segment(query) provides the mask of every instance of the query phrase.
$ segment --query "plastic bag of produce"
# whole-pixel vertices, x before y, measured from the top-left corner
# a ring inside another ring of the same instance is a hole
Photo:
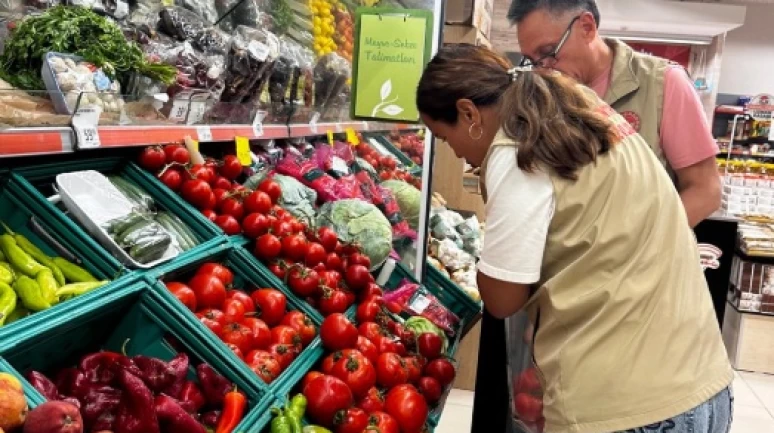
[[[393,302],[401,306],[403,311],[413,316],[420,316],[429,320],[434,324],[444,330],[448,336],[453,337],[456,329],[460,321],[458,317],[448,309],[433,295],[425,288],[421,285],[404,280],[395,290],[385,293],[383,297],[385,302]]]
[[[433,239],[430,245],[431,254],[444,264],[444,266],[453,272],[459,270],[475,266],[476,260],[473,256],[459,247],[455,242],[450,239],[445,239],[441,240]]]
[[[297,57],[299,62],[300,74],[297,83],[293,86],[293,93],[291,97],[294,106],[292,120],[295,122],[309,122],[312,117],[312,110],[314,99],[314,91],[315,87],[314,74],[314,54],[309,49],[297,44]]]
[[[117,80],[111,80],[102,70],[76,56],[53,53],[49,53],[46,57],[47,67],[43,67],[45,79],[49,70],[52,75],[54,83],[48,82],[47,87],[49,91],[54,92],[60,90],[64,96],[63,105],[55,101],[55,106],[60,114],[67,114],[72,113],[80,106],[94,105],[99,107],[106,113],[120,113],[124,106],[124,101],[121,95],[121,87]]]
[[[320,208],[317,219],[317,226],[331,227],[344,243],[355,243],[361,246],[363,253],[370,258],[372,265],[372,270],[378,268],[388,257],[392,249],[392,229],[386,218],[376,206],[358,199],[348,199],[326,203]]]
[[[130,14],[127,20],[129,23],[139,27],[144,26],[150,29],[157,29],[160,19],[160,13],[164,5],[161,0],[136,0],[132,2],[132,6]]]
[[[216,0],[215,5],[220,18],[227,14],[221,21],[219,25],[221,29],[228,32],[232,32],[235,28],[241,25],[253,28],[257,28],[272,31],[274,27],[272,17],[268,12],[269,7],[264,0]]]
[[[210,25],[214,24],[219,17],[218,11],[216,9],[215,2],[212,0],[175,0],[175,5],[182,7],[194,13],[202,19],[206,23]]]
[[[287,123],[292,115],[294,87],[298,82],[301,71],[299,65],[297,45],[291,41],[284,39],[280,39],[280,52],[278,57],[274,63],[265,90],[261,96],[261,100],[262,106],[269,108],[268,118],[270,122],[283,123]]]
[[[246,101],[256,94],[260,94],[261,82],[279,53],[279,39],[272,33],[240,25],[233,36],[230,47],[225,77],[226,87],[221,98],[222,102],[240,103]]]
[[[314,223],[315,215],[315,204],[317,199],[317,195],[315,191],[305,186],[294,178],[278,174],[275,174],[272,179],[281,186],[282,194],[279,200],[279,204],[299,220],[309,225]]]
[[[421,192],[413,186],[403,181],[395,180],[386,180],[381,185],[385,188],[391,191],[396,200],[400,210],[403,216],[408,222],[412,229],[417,230],[419,222],[419,217],[421,209]]]
[[[339,102],[339,98],[344,90],[347,82],[351,76],[351,67],[348,61],[335,53],[330,53],[320,58],[317,63],[314,69],[315,90],[314,105],[315,109],[323,119],[327,114],[327,110],[335,105]]]
[[[360,193],[359,183],[353,176],[349,178],[344,178],[337,180],[320,169],[315,161],[302,156],[287,154],[276,166],[277,172],[290,176],[300,181],[305,185],[316,191],[320,200],[326,202],[357,197],[363,197]]]
[[[102,0],[67,0],[65,3],[70,6],[82,7],[90,9],[96,12],[110,16],[118,20],[122,20],[129,15],[129,4],[122,0],[114,0],[102,2]]]

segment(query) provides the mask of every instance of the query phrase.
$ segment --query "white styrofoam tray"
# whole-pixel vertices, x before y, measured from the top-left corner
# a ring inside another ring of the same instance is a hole
[[[110,181],[107,177],[97,171],[88,170],[61,174],[55,177],[61,199],[64,204],[74,218],[102,245],[123,264],[129,267],[147,269],[172,259],[178,255],[179,251],[174,242],[170,246],[160,259],[144,264],[137,261],[116,243],[103,227],[108,222],[117,218],[129,215],[133,210],[133,205]]]

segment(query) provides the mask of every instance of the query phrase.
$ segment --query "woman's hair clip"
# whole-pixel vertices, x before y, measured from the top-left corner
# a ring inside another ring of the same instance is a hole
[[[530,72],[533,70],[532,66],[517,66],[508,70],[507,72],[511,79],[511,82],[515,81],[519,76],[521,73],[526,72]]]

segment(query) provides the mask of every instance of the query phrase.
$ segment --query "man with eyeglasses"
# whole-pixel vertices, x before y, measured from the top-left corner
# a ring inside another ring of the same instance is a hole
[[[649,144],[675,182],[692,228],[720,208],[721,187],[715,161],[718,150],[701,103],[688,76],[680,66],[663,59],[638,53],[621,41],[602,38],[598,31],[600,16],[595,0],[513,0],[507,17],[517,25],[519,45],[523,56],[522,65],[557,70],[588,86],[629,121],[633,127]],[[482,323],[474,411],[471,431],[528,431],[510,420],[509,394],[506,370],[508,356],[503,322],[485,314]],[[652,426],[654,431],[667,431],[667,426]],[[533,335],[524,335],[525,341]]]

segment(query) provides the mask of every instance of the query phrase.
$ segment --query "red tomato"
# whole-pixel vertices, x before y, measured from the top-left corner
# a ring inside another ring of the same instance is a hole
[[[264,260],[271,260],[279,256],[281,249],[281,244],[279,239],[272,234],[267,233],[259,237],[256,242],[256,246],[254,252],[255,256]]]
[[[216,217],[217,219],[217,214],[214,210],[210,209],[204,209],[203,211],[202,209],[202,214],[209,220],[213,222],[215,222]]]
[[[222,201],[218,207],[219,211],[223,214],[230,215],[235,218],[238,222],[242,221],[245,215],[245,210],[242,202],[236,198],[230,197]]]
[[[246,308],[244,304],[240,301],[236,299],[227,299],[224,303],[223,310],[226,317],[227,322],[241,322],[245,318]]]
[[[244,200],[244,204],[245,208],[248,213],[255,213],[268,214],[272,207],[272,203],[271,199],[269,195],[262,191],[254,191]]]
[[[423,366],[418,357],[414,356],[409,356],[404,358],[404,362],[408,373],[408,383],[417,383],[420,379],[422,375]]]
[[[456,374],[454,366],[452,365],[450,361],[444,358],[440,358],[431,361],[426,365],[424,373],[428,376],[432,377],[438,380],[444,388],[445,387],[453,382]]]
[[[234,216],[222,214],[218,216],[214,222],[220,228],[221,228],[226,235],[237,235],[241,233],[241,227],[238,221]]]
[[[317,295],[320,278],[316,271],[299,266],[290,269],[287,276],[287,283],[290,289],[297,295],[303,298]]]
[[[408,382],[408,371],[402,358],[398,354],[392,353],[381,353],[376,363],[377,381],[381,387],[391,388]]]
[[[541,386],[537,371],[535,368],[529,368],[526,370],[522,371],[516,380],[516,393],[535,393],[541,391]]]
[[[167,289],[191,311],[194,312],[197,310],[197,301],[196,296],[193,290],[185,284],[177,282],[169,282],[165,284]]]
[[[181,194],[184,199],[196,207],[201,210],[206,209],[211,209],[214,198],[212,190],[209,184],[205,181],[201,179],[189,179],[182,183],[181,190]]]
[[[420,433],[427,419],[429,409],[424,397],[411,385],[406,385],[391,389],[387,394],[385,401],[385,406],[386,412],[392,416],[397,422],[402,433]]]
[[[323,316],[328,316],[337,313],[344,313],[349,306],[348,297],[343,291],[326,289],[319,301],[318,307]]]
[[[321,325],[320,334],[323,344],[328,350],[332,351],[344,349],[350,349],[355,347],[357,342],[358,330],[342,313],[335,313],[326,317]]]
[[[288,345],[300,351],[302,347],[302,341],[300,336],[294,328],[284,325],[280,325],[271,329],[272,341],[273,344],[281,344]]]
[[[174,167],[170,167],[157,175],[158,179],[165,185],[172,190],[176,192],[181,188],[184,179],[180,169]]]
[[[228,343],[227,346],[232,352],[236,356],[241,360],[244,360],[244,356],[241,350],[236,345]]]
[[[278,183],[272,180],[267,178],[261,182],[258,186],[258,190],[263,192],[267,194],[270,198],[272,204],[276,204],[281,196],[282,192],[281,187]]]
[[[314,242],[308,244],[307,250],[304,259],[306,265],[311,267],[324,262],[326,260],[327,254],[325,248],[321,244]]]
[[[330,252],[326,257],[325,264],[327,269],[334,271],[338,271],[340,272],[344,270],[343,262],[338,254],[334,252]]]
[[[276,220],[271,222],[271,232],[280,238],[284,238],[292,234],[294,230],[293,229],[292,224],[286,221],[282,220]]]
[[[285,313],[287,302],[285,295],[276,289],[265,288],[254,291],[251,295],[261,319],[270,327],[279,324]]]
[[[359,334],[356,345],[356,349],[362,353],[374,366],[378,362],[379,353],[377,347],[369,340],[365,337]]]
[[[224,157],[223,162],[219,169],[220,174],[224,177],[230,180],[236,179],[242,172],[243,168],[237,157],[234,155],[228,155]]]
[[[324,374],[320,372],[316,371],[309,371],[304,377],[301,383],[301,388],[300,388],[303,394],[306,394],[305,390],[306,390],[307,385],[316,378],[324,376]]]
[[[431,332],[424,332],[417,339],[417,347],[420,354],[429,360],[433,360],[441,356],[442,352],[443,341],[440,336]]]
[[[266,384],[270,384],[282,373],[282,369],[278,360],[270,355],[261,357],[248,364],[251,370]]]
[[[529,394],[520,393],[516,395],[514,402],[514,406],[517,416],[524,421],[531,423],[535,423],[542,417],[543,405],[542,399]]]
[[[378,412],[374,412],[370,414],[369,423],[369,428],[364,432],[372,432],[374,428],[380,433],[400,433],[400,427],[396,420],[389,414],[380,411]]]
[[[226,289],[221,279],[214,274],[203,273],[199,273],[190,280],[188,285],[195,292],[198,308],[222,308],[226,297]]]
[[[418,382],[418,388],[419,392],[423,395],[428,403],[433,404],[437,403],[441,398],[443,389],[439,382],[435,378],[429,377],[421,377]]]
[[[360,292],[360,299],[364,301],[372,297],[377,296],[382,297],[383,293],[382,289],[375,283],[369,283],[364,290]]]
[[[378,317],[382,314],[381,306],[375,302],[371,301],[369,302],[361,303],[358,307],[356,313],[356,319],[358,323],[371,322],[376,322]]]
[[[247,353],[253,349],[253,345],[254,343],[252,330],[239,323],[228,323],[224,328],[222,338],[221,338],[225,343],[234,345],[240,349],[243,353]]]
[[[405,347],[397,338],[391,335],[378,336],[374,341],[373,341],[380,353],[395,353],[402,356],[406,353]]]
[[[375,344],[381,337],[385,335],[384,329],[376,323],[372,322],[361,323],[358,329],[359,334],[368,339]]]
[[[212,183],[213,191],[217,189],[224,190],[222,191],[227,191],[231,189],[232,187],[231,182],[226,178],[222,176],[217,176]]]
[[[292,363],[296,356],[297,352],[294,347],[294,346],[286,344],[273,344],[269,346],[268,352],[278,360],[283,371]]]
[[[365,255],[360,252],[353,252],[347,259],[348,265],[361,265],[367,268],[371,268],[371,261],[369,257]]]
[[[362,409],[356,407],[352,407],[337,413],[334,420],[335,429],[335,433],[361,433],[368,427],[369,419],[369,415]]]
[[[345,382],[350,388],[353,394],[356,398],[365,396],[369,389],[376,385],[376,371],[370,361],[360,352],[355,351],[337,362],[332,369],[331,374]]]
[[[224,200],[229,197],[229,192],[227,189],[219,188],[215,188],[212,190],[215,197],[216,203],[215,209],[218,209]]]
[[[323,373],[328,374],[332,374],[333,369],[336,364],[342,359],[351,354],[355,352],[355,349],[343,349],[345,350],[336,351],[327,356],[323,361],[321,365],[321,369]]]
[[[325,287],[333,289],[339,287],[341,280],[341,274],[336,271],[323,271],[319,273],[321,278],[321,285]]]
[[[369,283],[374,282],[373,277],[366,266],[358,264],[347,266],[345,273],[344,280],[349,288],[355,291],[359,291],[365,289]]]
[[[335,251],[338,246],[338,237],[335,231],[328,227],[320,227],[317,232],[317,238],[320,244],[324,247],[327,252],[331,253]]]
[[[225,266],[218,263],[212,262],[207,262],[200,266],[197,271],[197,275],[200,274],[209,274],[213,275],[222,281],[225,286],[232,286],[234,279],[234,275],[232,271]]]
[[[226,294],[226,299],[228,300],[233,299],[237,300],[243,304],[245,309],[245,313],[255,313],[255,305],[250,296],[250,295],[240,290],[228,290]]]
[[[296,261],[303,260],[307,252],[308,246],[306,238],[302,235],[298,234],[288,236],[282,239],[282,253],[284,257]]]
[[[304,394],[307,399],[307,413],[313,422],[326,426],[332,425],[335,414],[341,410],[349,409],[354,404],[354,399],[351,391],[345,383],[336,377],[325,375],[316,378],[308,383],[304,390]]]
[[[215,177],[215,171],[213,168],[206,165],[196,164],[191,167],[189,171],[192,178],[204,181],[208,184],[210,184],[214,181]]]
[[[272,334],[270,329],[266,323],[262,320],[254,317],[246,317],[240,323],[250,329],[253,335],[253,348],[263,350],[270,348],[269,347],[272,343]]]
[[[256,349],[249,352],[245,358],[245,362],[249,364],[253,363],[261,359],[266,358],[275,358],[267,350]]]
[[[284,281],[287,275],[288,271],[292,265],[288,264],[285,260],[276,260],[271,262],[268,266],[269,270],[279,279]]]
[[[302,312],[297,310],[295,311],[289,311],[283,318],[281,322],[282,325],[289,326],[297,331],[301,339],[302,346],[308,346],[314,339],[317,333],[315,326],[311,319]]]
[[[223,328],[225,324],[225,316],[223,312],[216,309],[205,309],[196,313],[197,318],[219,338],[223,335]]]
[[[369,414],[380,411],[384,411],[384,396],[382,392],[376,387],[371,387],[367,392],[365,396],[358,401],[357,406],[364,410]]]
[[[256,239],[260,236],[267,233],[269,229],[269,220],[265,215],[257,213],[251,213],[245,217],[242,222],[242,229],[245,236],[251,239]]]
[[[164,147],[163,151],[165,155],[167,163],[175,162],[181,164],[188,164],[190,161],[190,154],[187,149],[181,145],[176,144]]]
[[[139,165],[145,169],[154,172],[161,169],[166,164],[166,157],[164,151],[158,146],[149,146],[142,151],[139,157]]]

